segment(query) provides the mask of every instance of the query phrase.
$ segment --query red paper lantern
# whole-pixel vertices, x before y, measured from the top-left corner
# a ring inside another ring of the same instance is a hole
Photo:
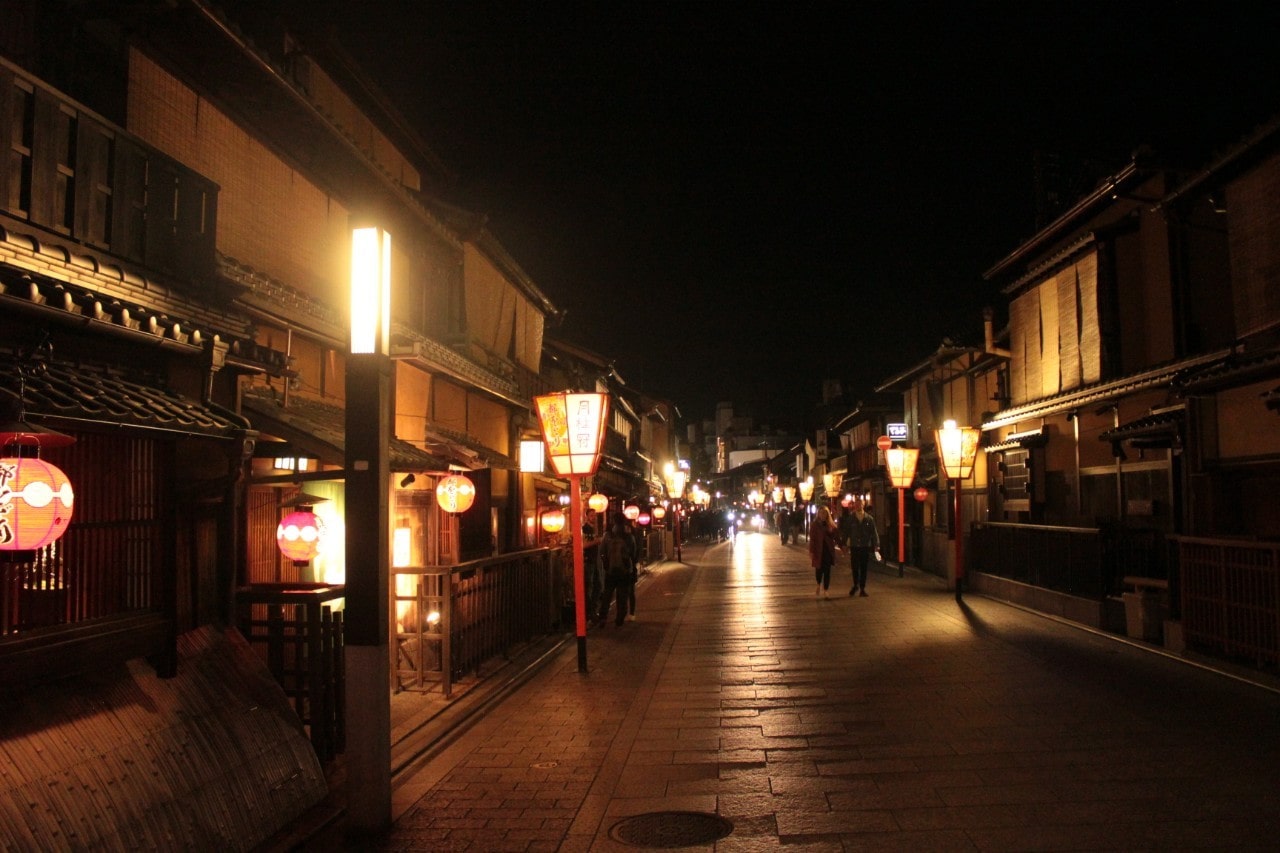
[[[917,487],[913,493],[913,497],[919,502],[924,502],[929,497],[929,490],[924,487]]]
[[[66,530],[73,514],[74,491],[67,475],[59,468],[36,457],[5,457],[0,460],[0,550],[11,551],[37,550],[58,539]]]
[[[280,523],[277,530],[277,544],[282,555],[296,563],[307,563],[316,557],[321,549],[326,531],[323,521],[308,507],[300,507],[298,510],[286,516]]]
[[[636,519],[638,523],[642,526],[648,526],[652,520],[650,514],[645,512],[641,512]]]
[[[444,511],[455,514],[464,512],[471,507],[474,501],[476,490],[474,484],[465,476],[458,474],[453,474],[442,479],[436,489],[436,494],[439,505]]]

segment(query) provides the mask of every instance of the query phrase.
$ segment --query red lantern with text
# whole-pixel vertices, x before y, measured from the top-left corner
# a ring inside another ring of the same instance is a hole
[[[314,512],[310,506],[300,505],[295,511],[285,516],[278,526],[276,539],[278,548],[283,556],[297,564],[307,564],[321,552],[326,532],[324,523]]]
[[[453,474],[442,479],[436,489],[436,496],[441,509],[447,512],[455,514],[465,512],[473,504],[476,490],[474,484],[465,476],[458,474]]]
[[[67,475],[60,468],[33,456],[6,456],[0,460],[0,551],[33,551],[44,547],[62,536],[71,520],[74,502],[74,491]]]
[[[651,522],[652,519],[650,514],[645,512],[641,512],[636,519],[637,523],[642,526],[648,526]]]

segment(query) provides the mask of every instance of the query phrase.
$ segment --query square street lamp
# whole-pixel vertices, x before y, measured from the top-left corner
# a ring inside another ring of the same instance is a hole
[[[981,431],[973,426],[958,427],[955,421],[947,419],[942,428],[935,431],[938,456],[945,476],[952,481],[954,498],[956,597],[957,601],[961,600],[964,575],[963,552],[963,531],[961,523],[961,481],[969,478],[972,474]]]
[[[684,495],[687,479],[687,474],[681,467],[669,461],[664,467],[664,479],[669,496],[674,503],[673,509],[675,518],[674,531],[674,543],[677,562],[682,562],[681,541],[681,509],[680,504]]]
[[[919,450],[914,448],[890,447],[884,451],[886,470],[892,486],[898,491],[898,551],[899,577],[903,577],[903,569],[905,561],[905,491],[910,488],[915,476],[918,460]]]
[[[535,397],[534,401],[549,456],[556,474],[570,480],[571,531],[574,563],[574,589],[579,672],[587,672],[585,590],[583,545],[581,477],[594,474],[597,469],[609,411],[609,395],[601,393],[578,393],[566,391]]]

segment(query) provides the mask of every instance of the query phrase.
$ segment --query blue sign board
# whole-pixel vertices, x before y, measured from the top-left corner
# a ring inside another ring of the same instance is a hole
[[[886,426],[886,433],[894,442],[902,441],[906,441],[908,437],[908,428],[906,423],[888,423]]]

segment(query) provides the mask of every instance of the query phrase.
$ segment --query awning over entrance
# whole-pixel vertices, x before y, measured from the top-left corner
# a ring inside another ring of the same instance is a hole
[[[341,466],[345,464],[345,409],[302,397],[293,397],[286,408],[268,392],[253,390],[245,393],[242,402],[245,413],[260,432],[277,437],[289,443],[294,449],[312,455],[328,464]],[[400,472],[442,471],[448,469],[448,460],[424,451],[407,442],[393,437],[389,445],[391,471]]]
[[[20,360],[11,353],[0,352],[0,393],[6,404],[16,406],[20,396],[26,415],[34,421],[57,421],[59,425],[75,428],[91,428],[97,425],[159,431],[180,435],[228,439],[242,438],[250,423],[235,415],[184,397],[163,387],[163,379],[117,366],[69,362],[50,359],[34,364]],[[19,377],[18,366],[24,367],[24,377]]]
[[[1113,446],[1118,446],[1120,442],[1127,442],[1137,448],[1166,448],[1180,446],[1185,410],[1184,404],[1156,410],[1145,416],[1128,422],[1110,430],[1105,431],[1099,435],[1099,440],[1112,442]]]

